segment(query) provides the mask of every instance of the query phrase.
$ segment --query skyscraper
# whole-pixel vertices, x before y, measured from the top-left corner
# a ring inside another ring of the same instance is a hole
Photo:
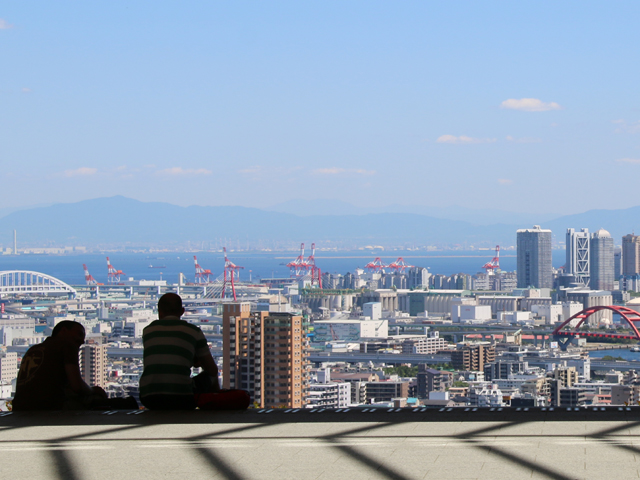
[[[601,229],[592,235],[590,248],[591,252],[591,280],[590,285],[592,290],[605,290],[612,291],[614,286],[614,244],[613,239],[608,231]]]
[[[618,280],[622,275],[623,262],[622,255],[622,246],[614,246],[614,280]]]
[[[250,303],[232,303],[224,305],[223,318],[223,387],[244,389],[251,393],[253,401],[262,407],[271,406],[282,406],[297,408],[304,406],[308,387],[308,368],[306,342],[306,327],[301,316],[286,313],[264,312],[250,312]]]
[[[622,274],[626,276],[629,275],[635,275],[640,273],[640,236],[636,236],[633,234],[623,236],[622,241]]]
[[[585,286],[590,286],[590,239],[588,229],[584,228],[577,232],[572,228],[568,228],[566,235],[566,257],[565,272],[574,276],[575,282]]]
[[[532,229],[523,229],[517,230],[517,270],[518,288],[525,288],[529,287],[540,288],[553,288],[552,268],[551,245],[551,230],[546,230],[537,225]]]

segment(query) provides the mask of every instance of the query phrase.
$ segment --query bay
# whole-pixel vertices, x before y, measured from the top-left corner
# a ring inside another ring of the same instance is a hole
[[[106,254],[33,255],[0,256],[0,271],[13,270],[26,270],[45,273],[72,285],[85,284],[82,264],[86,264],[91,274],[99,283],[107,283],[107,255],[115,268],[124,272],[124,279],[132,277],[138,280],[165,280],[171,283],[177,283],[180,272],[186,275],[188,281],[193,281],[195,272],[193,255],[197,255],[198,261],[202,268],[211,270],[213,279],[223,274],[224,254],[217,252],[126,253],[113,252]],[[457,273],[475,274],[482,271],[482,266],[493,258],[493,251],[440,251],[436,252],[416,251],[388,251],[374,253],[359,250],[351,251],[316,252],[316,265],[324,272],[344,274],[361,268],[376,257],[381,257],[384,263],[390,263],[402,256],[406,263],[418,267],[427,267],[432,274],[451,275]],[[245,267],[240,272],[240,280],[258,282],[261,278],[278,277],[288,277],[290,272],[286,264],[294,260],[300,252],[229,252],[229,259],[238,266]],[[500,265],[503,270],[512,271],[516,269],[515,250],[501,254]],[[553,250],[553,263],[556,268],[565,264],[565,251]],[[305,257],[311,253],[307,249]]]

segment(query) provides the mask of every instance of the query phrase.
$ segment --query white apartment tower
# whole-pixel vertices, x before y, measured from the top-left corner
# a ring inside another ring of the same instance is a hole
[[[590,240],[588,228],[583,228],[578,232],[572,228],[568,228],[566,235],[566,264],[565,269],[566,273],[573,275],[577,283],[586,286],[590,286]]]

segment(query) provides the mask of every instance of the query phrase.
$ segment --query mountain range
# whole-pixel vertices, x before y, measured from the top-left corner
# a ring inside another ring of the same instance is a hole
[[[640,230],[640,206],[618,210],[596,210],[553,218],[543,214],[538,221],[535,215],[510,213],[501,221],[485,225],[487,218],[500,220],[499,211],[485,211],[481,221],[474,222],[458,218],[470,215],[470,209],[455,208],[459,213],[451,218],[439,218],[435,215],[444,215],[442,210],[433,215],[400,211],[367,212],[344,203],[342,215],[332,215],[320,213],[341,205],[335,203],[313,208],[291,202],[266,210],[234,206],[195,206],[183,207],[161,202],[144,202],[120,196],[57,204],[11,212],[1,218],[0,241],[5,247],[12,244],[12,230],[17,230],[21,245],[53,245],[176,244],[210,242],[221,245],[227,242],[255,247],[291,246],[303,242],[315,242],[320,246],[333,246],[343,248],[370,245],[417,247],[431,245],[441,246],[450,245],[485,247],[515,245],[516,228],[529,228],[535,223],[552,230],[556,241],[562,243],[566,228],[589,228],[591,232],[603,227],[608,230],[618,245],[623,235]]]

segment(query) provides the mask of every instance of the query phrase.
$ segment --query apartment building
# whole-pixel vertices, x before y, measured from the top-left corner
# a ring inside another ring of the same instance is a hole
[[[348,381],[341,383],[324,383],[310,384],[306,402],[306,407],[339,408],[343,408],[348,407],[351,403],[351,385]]]
[[[307,327],[301,316],[285,313],[268,312],[264,311],[252,312],[249,303],[231,303],[224,306],[223,315],[223,387],[243,389],[249,391],[254,402],[261,407],[272,406],[283,406],[297,408],[304,406],[308,390],[308,371],[306,333]]]
[[[453,373],[429,368],[424,364],[420,364],[418,367],[417,380],[417,396],[420,398],[429,398],[429,392],[443,392],[453,385]]]
[[[91,343],[81,346],[79,353],[81,375],[84,381],[90,386],[96,386],[104,388],[108,380],[108,364],[107,349],[106,345]]]
[[[458,344],[456,350],[452,352],[451,357],[453,368],[457,370],[484,371],[485,364],[495,361],[495,346],[486,344]]]
[[[447,348],[447,344],[446,339],[439,337],[439,331],[432,331],[428,336],[410,339],[405,340],[402,345],[402,352],[410,354],[435,354],[439,351]]]
[[[0,382],[10,382],[17,377],[18,370],[17,363],[17,352],[9,352],[2,350],[0,353]]]
[[[366,399],[367,403],[380,402],[388,402],[396,398],[407,398],[409,395],[409,382],[396,382],[385,381],[381,382],[368,382],[366,385]]]

